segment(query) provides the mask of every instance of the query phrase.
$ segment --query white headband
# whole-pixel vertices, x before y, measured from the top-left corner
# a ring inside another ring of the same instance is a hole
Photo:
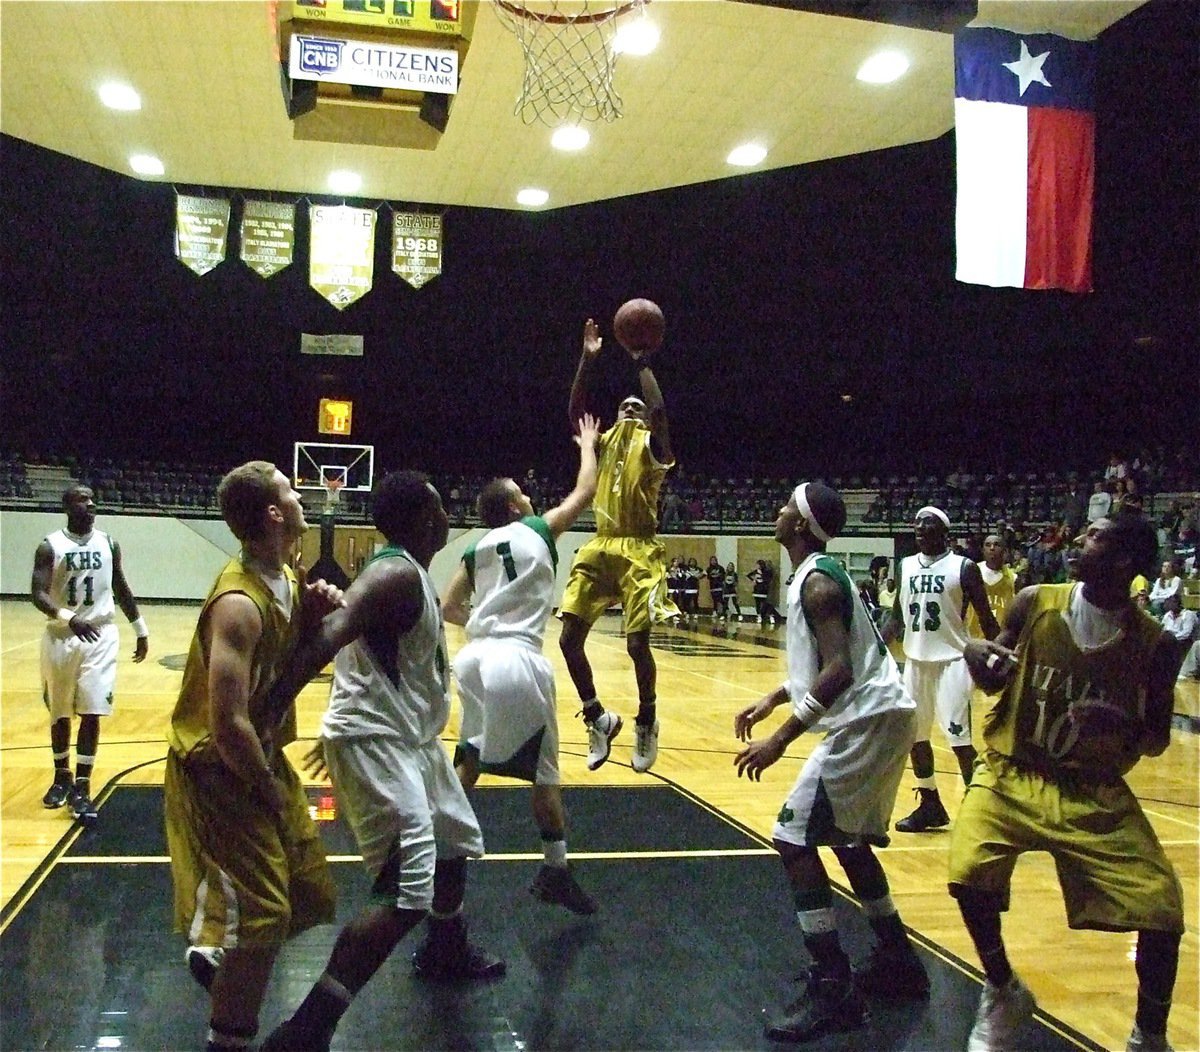
[[[809,483],[802,483],[794,489],[793,498],[802,516],[806,519],[809,531],[822,542],[828,543],[832,538],[820,525],[815,519],[806,497],[806,490]]]
[[[947,514],[939,508],[932,506],[925,506],[918,510],[914,519],[915,522],[925,515],[932,515],[941,521],[948,530],[950,527],[950,521]]]

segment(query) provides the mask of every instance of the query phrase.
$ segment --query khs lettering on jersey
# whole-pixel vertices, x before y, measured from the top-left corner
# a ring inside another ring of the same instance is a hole
[[[908,583],[909,591],[913,594],[932,594],[941,595],[945,590],[945,574],[919,574],[909,578]]]
[[[69,552],[64,555],[65,568],[69,571],[90,570],[98,570],[103,568],[102,553],[97,551],[84,551],[80,552]]]

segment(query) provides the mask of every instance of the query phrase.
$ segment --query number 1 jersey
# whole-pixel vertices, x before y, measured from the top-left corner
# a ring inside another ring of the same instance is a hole
[[[507,638],[521,640],[541,651],[547,621],[552,609],[557,563],[557,552],[552,531],[544,519],[538,516],[529,516],[491,530],[464,552],[463,561],[473,590],[473,607],[465,629],[469,640]]]

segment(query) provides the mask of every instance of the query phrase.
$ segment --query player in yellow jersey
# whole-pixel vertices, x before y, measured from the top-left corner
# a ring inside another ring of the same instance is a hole
[[[1160,755],[1169,743],[1177,654],[1155,620],[1137,609],[1129,595],[1130,580],[1157,555],[1154,527],[1140,517],[1124,515],[1095,521],[1088,528],[1076,567],[1079,583],[1037,585],[1020,591],[995,642],[971,640],[963,654],[972,675],[985,690],[1004,693],[984,721],[985,746],[957,817],[951,840],[949,884],[982,962],[986,982],[967,1049],[980,1051],[1024,1047],[1019,1030],[1035,1008],[1033,996],[1013,973],[1001,935],[1001,913],[1008,908],[1012,870],[1025,851],[1046,851],[1054,858],[1071,928],[1137,933],[1137,1008],[1127,1052],[1167,1051],[1166,1025],[1176,974],[1183,920],[1181,883],[1123,775],[1144,755]]]
[[[594,506],[598,534],[578,550],[562,602],[563,627],[560,644],[571,678],[580,696],[589,736],[588,769],[597,770],[609,757],[611,743],[624,725],[620,715],[605,711],[597,697],[591,667],[584,648],[591,625],[618,599],[623,607],[627,650],[633,663],[640,698],[632,763],[634,771],[647,772],[656,760],[659,728],[656,712],[656,666],[649,642],[652,625],[680,615],[667,593],[665,548],[657,538],[658,496],[663,479],[674,463],[662,393],[646,358],[630,352],[637,364],[642,397],[628,397],[621,402],[616,423],[601,435],[597,448],[599,463],[597,491]],[[591,375],[603,344],[594,320],[588,319],[584,331],[582,354],[570,394],[569,418],[573,423],[584,416]]]
[[[1015,598],[1015,575],[1006,562],[1006,545],[1001,535],[994,533],[986,535],[983,544],[983,561],[978,564],[982,575],[988,605],[997,623],[1002,626],[1008,609]],[[974,607],[969,605],[965,615],[965,620],[968,633],[972,638],[986,638]]]

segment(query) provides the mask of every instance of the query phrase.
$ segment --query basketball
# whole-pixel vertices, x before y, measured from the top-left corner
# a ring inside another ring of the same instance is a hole
[[[648,356],[658,349],[662,342],[665,331],[665,321],[663,313],[657,304],[647,299],[639,298],[629,300],[621,305],[614,316],[613,329],[618,342],[633,355]]]

